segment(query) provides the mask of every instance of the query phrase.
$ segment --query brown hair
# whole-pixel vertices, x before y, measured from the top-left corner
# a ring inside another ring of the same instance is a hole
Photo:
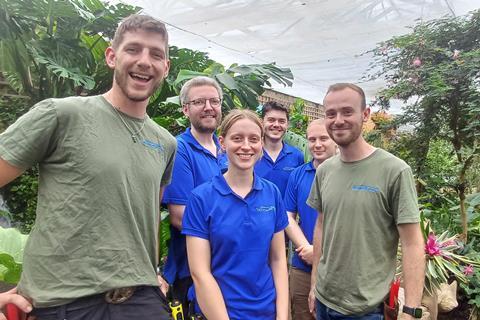
[[[143,30],[149,32],[156,33],[160,35],[164,38],[165,42],[165,52],[168,59],[168,33],[166,29],[165,24],[158,20],[148,15],[142,14],[133,14],[123,19],[117,28],[114,37],[112,41],[112,47],[117,48],[122,43],[123,39],[125,33],[129,31]]]
[[[224,137],[226,136],[230,128],[238,121],[243,119],[247,119],[253,122],[258,125],[261,131],[261,137],[263,138],[264,131],[263,126],[261,120],[256,113],[250,110],[244,109],[232,109],[227,115],[222,122],[219,128],[219,136]]]
[[[340,91],[346,89],[350,89],[356,92],[360,95],[361,99],[361,108],[363,111],[366,107],[366,101],[365,94],[363,90],[363,89],[356,85],[351,83],[337,83],[330,86],[329,87],[325,96],[326,96],[331,92]]]
[[[281,111],[286,113],[287,120],[289,120],[289,112],[288,108],[281,104],[275,101],[269,101],[265,103],[262,108],[261,116],[263,119],[268,111],[274,110]]]

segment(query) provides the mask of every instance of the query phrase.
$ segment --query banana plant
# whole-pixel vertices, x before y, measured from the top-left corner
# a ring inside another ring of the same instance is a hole
[[[108,45],[108,40],[113,34],[117,24],[122,18],[137,11],[138,8],[121,4],[114,6],[105,4],[98,0],[69,0],[63,1],[47,0],[0,0],[0,71],[3,76],[17,93],[30,97],[35,102],[50,97],[60,97],[87,92],[93,92],[98,81],[97,75],[112,77],[105,70],[103,53]]]

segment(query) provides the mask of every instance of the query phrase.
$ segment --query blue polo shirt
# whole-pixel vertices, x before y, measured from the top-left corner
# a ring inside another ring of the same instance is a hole
[[[304,157],[302,152],[296,148],[287,144],[284,141],[282,149],[275,162],[274,162],[265,149],[263,151],[263,157],[255,164],[255,173],[259,175],[259,176],[272,182],[278,187],[282,195],[284,195],[289,176],[292,171],[304,163]]]
[[[296,213],[299,217],[299,225],[309,243],[312,244],[313,240],[314,229],[318,213],[315,209],[311,208],[306,202],[310,192],[311,186],[315,177],[316,170],[313,165],[313,162],[309,162],[295,169],[291,174],[289,178],[285,193],[284,200],[287,211]],[[311,266],[305,263],[295,251],[292,261],[292,266],[309,273],[311,272]]]
[[[177,142],[178,146],[173,171],[171,184],[166,187],[163,197],[162,202],[168,204],[186,205],[192,190],[201,184],[209,180],[214,176],[220,173],[220,168],[226,160],[225,154],[220,154],[216,157],[209,151],[202,146],[198,142],[191,133],[190,127],[186,131],[177,137]],[[190,276],[187,260],[185,237],[176,227],[170,226],[171,236],[167,260],[164,271],[164,275],[167,281],[173,283],[175,279],[181,279]],[[215,135],[214,140],[217,147],[217,153],[220,153],[220,145]]]
[[[277,188],[273,183],[255,176],[252,190],[244,199],[235,194],[231,189],[221,174],[194,190],[185,210],[183,221],[183,234],[208,240],[211,248],[211,270],[222,292],[230,319],[275,319],[276,313],[275,301],[276,295],[272,272],[269,263],[269,255],[271,243],[274,234],[283,230],[288,224],[288,219],[281,196]]]

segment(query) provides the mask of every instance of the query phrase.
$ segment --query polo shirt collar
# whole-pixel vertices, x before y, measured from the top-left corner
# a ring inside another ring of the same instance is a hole
[[[233,194],[233,192],[223,176],[223,174],[220,174],[213,177],[212,182],[213,185],[215,189],[216,189],[223,195]],[[254,173],[254,177],[252,189],[256,191],[259,191],[263,189],[263,185],[260,177],[259,177],[255,174]]]
[[[282,141],[282,148],[278,156],[276,161],[284,157],[288,154],[291,154],[293,151],[292,147],[286,143]],[[264,156],[267,156],[268,159],[273,162],[272,158],[270,156],[265,148],[263,148]]]
[[[290,154],[294,152],[293,147],[284,142],[281,143],[283,143],[283,147],[282,148],[281,153]]]
[[[210,152],[201,145],[195,138],[191,132],[191,127],[188,127],[184,133],[182,138],[194,148],[198,150],[210,153]],[[220,149],[221,151],[220,144],[218,138],[214,132],[213,137],[213,139],[216,146],[217,152],[217,156]]]
[[[316,169],[313,164],[313,160],[309,162],[306,167],[306,171],[316,171]]]

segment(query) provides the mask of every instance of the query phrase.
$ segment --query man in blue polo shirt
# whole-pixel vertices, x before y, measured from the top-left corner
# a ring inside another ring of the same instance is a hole
[[[255,173],[261,177],[273,182],[279,189],[283,197],[286,186],[291,172],[297,167],[304,163],[304,158],[302,152],[296,148],[289,145],[282,140],[288,128],[289,118],[289,112],[287,108],[281,104],[273,101],[269,101],[263,105],[262,112],[262,117],[264,128],[264,148],[263,157],[255,164]]]
[[[308,297],[310,290],[311,267],[313,256],[313,247],[312,243],[315,224],[317,217],[317,211],[306,204],[315,175],[316,169],[322,162],[335,154],[336,150],[336,146],[333,140],[329,136],[322,118],[311,122],[307,129],[306,135],[308,143],[308,148],[312,156],[313,160],[295,169],[290,175],[286,189],[284,198],[289,220],[289,224],[286,230],[288,236],[296,247],[295,253],[292,259],[292,267],[290,271],[290,297],[292,318],[296,320],[313,320],[314,318],[309,310],[308,303]],[[297,224],[297,215],[299,219]]]
[[[188,267],[185,236],[181,234],[182,222],[185,206],[192,190],[219,173],[224,157],[219,155],[220,145],[214,133],[221,120],[222,90],[216,81],[207,77],[196,77],[186,82],[180,92],[180,100],[184,114],[189,118],[191,125],[186,131],[177,137],[178,148],[173,169],[172,183],[165,190],[163,201],[167,205],[170,216],[171,228],[171,236],[169,250],[163,276],[171,283],[171,298],[181,301],[186,309],[186,297],[188,289],[193,284]]]

